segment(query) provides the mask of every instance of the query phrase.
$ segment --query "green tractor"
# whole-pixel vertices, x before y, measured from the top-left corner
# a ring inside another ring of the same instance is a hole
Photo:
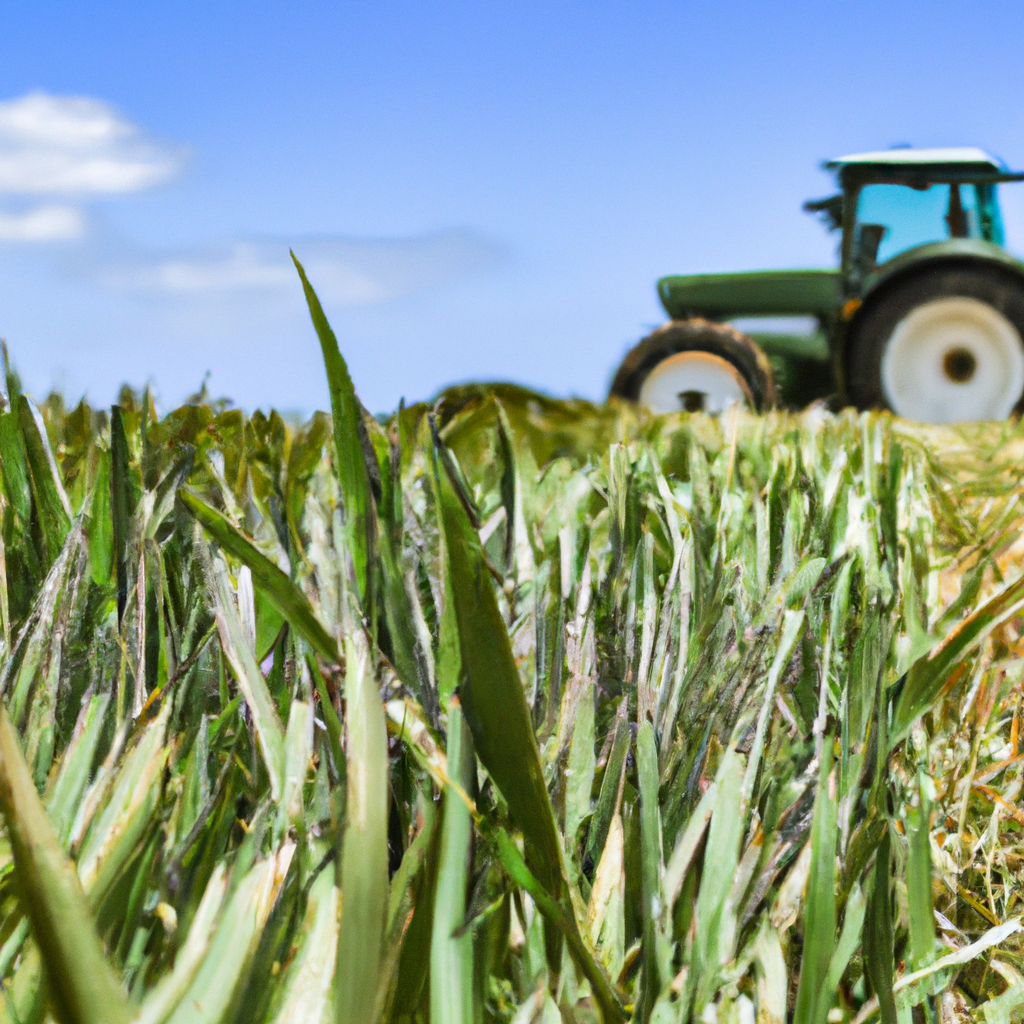
[[[659,413],[683,410],[715,413],[742,401],[759,410],[778,404],[797,408],[820,398],[861,408],[886,408],[903,417],[926,422],[952,422],[1004,418],[1024,408],[1024,264],[1006,251],[999,193],[1008,183],[1024,181],[1024,173],[1009,172],[1001,162],[977,148],[897,149],[841,157],[824,165],[836,173],[841,191],[837,195],[804,204],[805,210],[822,216],[830,229],[842,232],[839,270],[793,270],[667,277],[658,282],[658,293],[671,319],[629,351],[612,382],[611,395],[638,402]],[[748,320],[747,334],[730,322]]]

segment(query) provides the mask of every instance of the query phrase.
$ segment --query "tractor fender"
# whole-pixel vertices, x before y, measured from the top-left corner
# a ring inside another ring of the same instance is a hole
[[[970,267],[984,268],[993,274],[1008,277],[1024,284],[1024,264],[995,244],[971,239],[953,239],[916,248],[900,254],[881,266],[866,280],[862,297],[849,299],[842,310],[833,351],[833,368],[842,396],[846,397],[846,370],[849,339],[855,336],[860,322],[878,303],[912,279],[942,270]]]

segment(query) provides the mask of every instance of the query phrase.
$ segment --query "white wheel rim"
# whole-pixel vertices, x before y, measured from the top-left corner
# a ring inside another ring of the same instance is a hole
[[[945,423],[1007,418],[1024,393],[1024,344],[1018,331],[1006,317],[987,303],[969,297],[950,297],[923,303],[900,320],[885,346],[881,363],[881,379],[884,396],[891,410],[903,417],[924,422]]]
[[[718,415],[733,404],[751,402],[749,390],[738,370],[728,361],[711,353],[699,351],[686,351],[669,357],[656,365],[643,382],[640,390],[639,402],[657,414],[685,411],[700,411]]]

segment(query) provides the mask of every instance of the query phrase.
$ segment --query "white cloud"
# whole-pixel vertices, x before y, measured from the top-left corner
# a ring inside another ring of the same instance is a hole
[[[60,97],[37,91],[12,100],[0,101],[0,193],[23,195],[61,194],[65,195],[116,194],[142,190],[167,181],[177,172],[181,156],[168,146],[146,137],[142,131],[105,103],[89,97]]]
[[[384,301],[445,283],[494,264],[503,254],[499,246],[466,232],[450,232],[418,238],[386,240],[323,238],[300,240],[292,244],[317,292],[325,302],[343,305],[358,305]],[[102,283],[117,290],[166,295],[248,293],[297,294],[297,277],[289,255],[288,241],[246,241],[155,257],[138,256],[96,270]]]
[[[54,205],[38,207],[22,213],[10,214],[0,213],[0,242],[39,242],[69,240],[79,238],[85,233],[85,219],[80,211],[71,207]]]

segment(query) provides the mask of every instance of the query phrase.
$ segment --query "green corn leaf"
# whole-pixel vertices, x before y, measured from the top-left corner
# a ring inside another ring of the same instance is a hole
[[[99,586],[109,586],[114,568],[114,554],[113,526],[111,513],[110,452],[97,452],[97,467],[90,501],[88,530],[90,567],[93,581]]]
[[[2,471],[5,496],[21,520],[26,524],[31,516],[31,489],[27,459],[24,443],[18,423],[18,415],[14,412],[0,412],[0,467]]]
[[[362,410],[335,336],[301,264],[293,253],[292,258],[300,277],[312,320],[320,342],[330,390],[336,460],[335,466],[344,507],[344,525],[347,551],[352,560],[357,590],[364,613],[369,614],[372,603],[370,591],[373,572],[375,529],[373,503],[363,441],[365,430],[362,420]]]
[[[29,940],[21,952],[19,963],[8,985],[4,1000],[0,1005],[0,1023],[5,1024],[43,1024],[46,1007],[46,987],[44,983],[43,969],[39,948],[34,941]]]
[[[283,571],[269,559],[225,517],[188,489],[183,489],[177,492],[179,500],[221,547],[249,568],[254,583],[281,615],[310,645],[315,651],[331,663],[341,663],[337,643],[320,621],[305,595]]]
[[[599,960],[613,979],[621,974],[625,955],[625,915],[624,832],[621,816],[617,813],[612,821],[595,871],[586,913],[586,932]]]
[[[273,1017],[273,1024],[317,1024],[325,1019],[330,1012],[331,986],[335,968],[338,929],[339,895],[332,865],[322,871],[311,887],[301,930],[302,934],[298,951],[289,968],[281,989],[279,1008]]]
[[[503,866],[514,884],[529,894],[542,914],[564,937],[569,952],[577,968],[590,984],[604,1024],[625,1020],[625,1014],[609,982],[579,933],[574,917],[559,904],[532,873],[512,839],[504,830],[498,830],[495,837],[496,851]]]
[[[919,800],[910,807],[906,827],[908,844],[907,887],[908,914],[910,930],[910,969],[923,968],[932,957],[935,949],[935,930],[933,909],[931,851],[929,820],[931,808],[928,793],[930,782],[926,777],[919,776],[916,787]]]
[[[823,989],[826,999],[830,999],[832,993],[837,990],[843,975],[861,940],[867,902],[865,894],[860,884],[856,882],[846,903],[844,921],[840,937],[833,951]]]
[[[430,916],[434,905],[427,906],[426,888],[430,866],[429,861],[435,843],[437,815],[434,811],[432,800],[423,799],[417,805],[423,816],[423,824],[403,855],[401,863],[391,882],[380,987],[377,1003],[381,1009],[380,1018],[385,1021],[391,1019],[396,1000],[403,986],[414,987],[417,983],[402,970],[409,967],[408,956],[418,956],[422,927],[417,927],[417,914]],[[401,992],[403,1007],[408,999],[408,992]],[[420,975],[420,988],[426,974],[425,969]],[[425,965],[430,956],[424,955],[421,961]],[[417,948],[406,948],[415,944]]]
[[[604,848],[608,833],[617,805],[623,770],[630,744],[630,732],[627,695],[620,703],[614,720],[611,747],[607,758],[596,810],[590,827],[588,841],[588,855],[596,861]]]
[[[46,433],[42,418],[31,400],[22,394],[18,401],[18,420],[24,441],[33,494],[49,563],[59,554],[71,525],[72,511]]]
[[[257,736],[270,781],[272,798],[278,800],[282,791],[285,766],[285,735],[265,679],[255,660],[255,654],[248,641],[228,582],[227,571],[222,559],[217,559],[212,569],[211,580],[218,631],[222,648],[234,674],[237,683],[252,714]]]
[[[76,812],[87,784],[109,704],[109,694],[101,694],[92,697],[83,708],[71,742],[66,750],[56,779],[47,800],[47,813],[59,838],[66,843],[70,834]]]
[[[221,1024],[229,1008],[241,997],[264,928],[288,874],[295,848],[293,843],[288,843],[251,867],[237,883],[227,900],[213,936],[188,988],[165,1020],[170,1024]]]
[[[113,555],[116,571],[118,614],[119,623],[123,618],[127,601],[129,544],[131,535],[131,523],[135,508],[136,496],[130,470],[130,452],[122,409],[118,404],[111,408],[110,489],[110,507],[112,518],[112,533]]]
[[[224,864],[218,864],[208,882],[186,938],[176,955],[173,970],[164,976],[147,995],[134,1024],[163,1024],[187,992],[204,960],[214,935],[219,913],[227,894],[228,879]]]
[[[665,870],[663,880],[663,889],[667,907],[671,909],[674,905],[715,808],[718,795],[718,786],[717,781],[712,780],[698,802],[676,844]]]
[[[695,909],[697,931],[691,958],[691,969],[695,987],[694,1013],[699,1015],[715,990],[720,969],[727,952],[722,948],[729,929],[726,919],[729,912],[726,903],[734,882],[739,856],[744,824],[742,812],[742,787],[746,760],[730,746],[723,758],[716,777],[717,795],[708,833],[703,872]]]
[[[571,735],[565,781],[565,837],[568,853],[572,855],[577,830],[591,808],[591,796],[596,765],[595,744],[595,714],[593,684],[588,682],[579,701]]]
[[[1024,577],[1023,575],[961,621],[947,636],[942,643],[918,659],[908,671],[905,684],[893,712],[889,735],[890,748],[894,747],[907,735],[914,720],[926,711],[941,691],[955,669],[977,644],[996,628],[1024,608]]]
[[[44,961],[51,1000],[60,1024],[126,1024],[132,1018],[123,991],[104,954],[81,883],[45,813],[6,709],[0,706],[0,804],[12,849],[22,900]]]
[[[471,865],[472,821],[462,794],[474,792],[476,768],[471,734],[464,720],[458,698],[453,698],[449,706],[447,759],[449,770],[462,788],[461,794],[450,787],[445,792],[430,957],[430,1006],[432,1019],[457,1024],[472,1024],[474,1019],[473,996],[474,961],[472,931],[461,931],[465,917]]]
[[[303,790],[310,767],[310,760],[313,750],[313,710],[310,704],[296,700],[291,702],[289,718],[285,738],[285,767],[280,805],[283,822],[299,827],[303,824]]]
[[[307,665],[314,682],[320,700],[319,707],[325,723],[330,749],[339,777],[344,781],[345,769],[345,757],[342,745],[342,725],[327,690],[325,682],[313,656],[308,656]]]
[[[472,732],[477,755],[498,787],[526,841],[527,860],[548,892],[557,900],[562,892],[561,846],[526,699],[477,534],[446,472],[436,478],[441,522],[444,533],[453,612],[457,627],[461,666],[459,691],[466,719]]]
[[[832,739],[826,735],[820,770],[811,834],[811,864],[807,887],[804,931],[805,941],[794,1013],[794,1024],[825,1024],[832,997],[826,986],[835,945],[836,914],[835,903],[836,824],[837,806],[832,788]]]
[[[890,837],[887,829],[876,851],[872,882],[865,919],[864,932],[865,972],[878,1001],[882,1024],[897,1024],[897,1014],[893,986],[894,969],[893,950],[893,924],[890,891]]]
[[[430,967],[433,923],[440,855],[440,830],[436,814],[429,813],[424,827],[407,850],[401,867],[393,882],[389,908],[389,935],[393,935],[398,928],[403,928],[399,958],[384,1003],[389,1015],[384,1018],[399,1022],[411,1017],[419,1005]],[[401,913],[411,914],[402,925]]]
[[[383,579],[383,596],[386,620],[393,650],[395,668],[402,680],[426,707],[432,707],[435,699],[419,648],[419,643],[415,627],[415,614],[411,606],[411,598],[406,588],[400,560],[400,546],[386,528],[386,524],[382,524],[380,539],[380,556]]]
[[[346,642],[346,738],[347,778],[346,819],[340,855],[342,913],[337,949],[336,1024],[375,1024],[380,1009],[377,1004],[388,901],[388,763],[386,726],[383,708],[365,651],[352,638]]]
[[[113,778],[106,804],[90,825],[78,854],[78,871],[83,884],[95,906],[110,889],[142,840],[151,823],[159,801],[164,769],[171,750],[164,744],[171,707],[165,706],[158,718],[149,724],[129,753],[118,766],[119,770]]]
[[[641,877],[643,933],[642,947],[644,960],[642,989],[639,1008],[639,1020],[648,1021],[663,986],[670,979],[666,976],[670,961],[670,953],[662,933],[662,915],[665,904],[661,885],[663,869],[662,858],[662,842],[658,795],[659,784],[658,763],[653,727],[649,720],[640,724],[637,739],[637,766],[640,788]]]
[[[152,506],[147,506],[144,533],[147,539],[155,539],[168,516],[173,511],[177,495],[191,474],[194,465],[195,451],[191,446],[187,446],[178,453],[173,464],[151,493]]]

